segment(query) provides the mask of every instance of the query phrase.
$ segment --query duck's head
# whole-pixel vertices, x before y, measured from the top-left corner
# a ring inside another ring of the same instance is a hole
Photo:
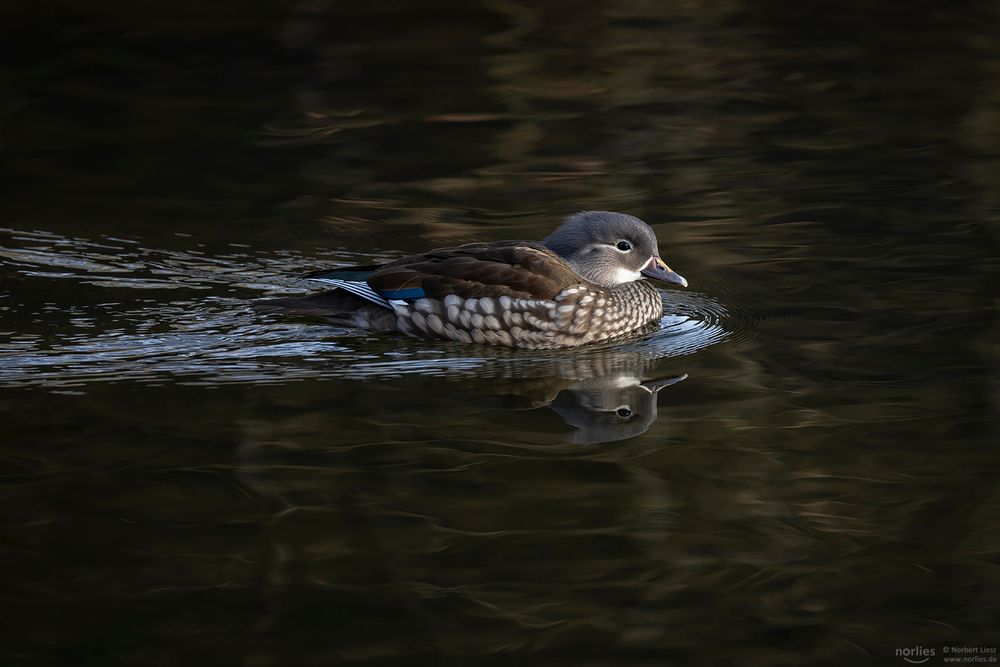
[[[657,239],[649,225],[634,216],[608,211],[585,211],[571,216],[541,243],[565,259],[580,276],[605,288],[637,280],[643,276],[687,287],[688,283],[683,277],[671,270],[659,256]]]

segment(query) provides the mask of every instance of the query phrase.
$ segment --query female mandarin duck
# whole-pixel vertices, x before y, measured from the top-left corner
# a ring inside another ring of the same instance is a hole
[[[660,320],[664,310],[659,292],[640,278],[647,277],[687,287],[687,280],[671,270],[659,256],[655,233],[644,221],[630,215],[602,210],[574,214],[542,242],[508,241],[468,244],[410,256],[379,266],[354,267],[313,273],[307,277],[335,286],[336,290],[303,298],[271,301],[286,311],[321,315],[338,323],[382,331],[402,332],[409,336],[535,349],[573,347],[618,337],[644,328]]]

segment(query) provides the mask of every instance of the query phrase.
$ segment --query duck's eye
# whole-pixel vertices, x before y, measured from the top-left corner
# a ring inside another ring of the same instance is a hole
[[[616,247],[619,251],[626,252],[631,251],[632,247],[631,243],[625,240],[617,241]]]
[[[616,410],[617,415],[622,418],[627,418],[632,415],[632,411],[627,407],[621,407]]]

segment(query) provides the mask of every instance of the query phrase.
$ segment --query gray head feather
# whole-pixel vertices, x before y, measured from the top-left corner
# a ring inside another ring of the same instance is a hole
[[[549,236],[542,241],[544,245],[567,261],[579,275],[594,283],[607,287],[638,279],[640,271],[652,257],[659,256],[656,236],[648,224],[633,216],[609,211],[585,211],[571,216]]]

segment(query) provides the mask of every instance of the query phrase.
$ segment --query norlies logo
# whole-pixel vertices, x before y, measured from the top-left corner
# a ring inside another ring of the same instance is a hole
[[[894,650],[897,657],[901,657],[908,662],[914,664],[921,664],[927,662],[930,658],[935,656],[935,649],[918,646],[911,648],[898,648]]]

